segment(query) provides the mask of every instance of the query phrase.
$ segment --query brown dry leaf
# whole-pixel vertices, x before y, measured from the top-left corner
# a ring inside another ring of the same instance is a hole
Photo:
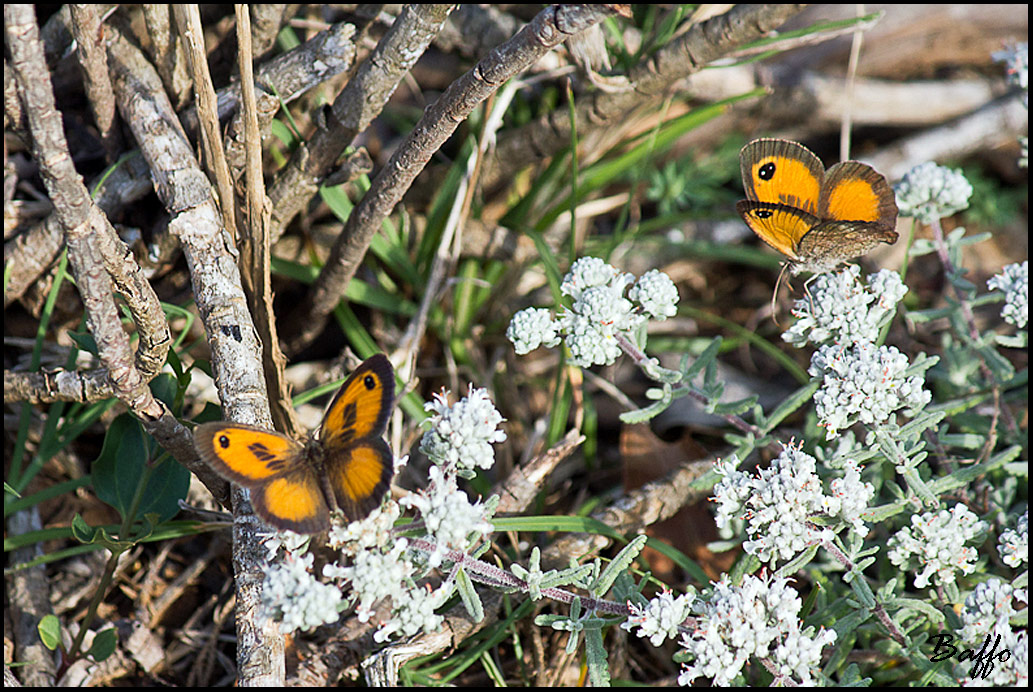
[[[660,478],[689,461],[706,458],[708,451],[696,442],[687,431],[676,442],[666,442],[653,433],[648,424],[622,426],[620,441],[623,481],[626,492]],[[719,554],[712,553],[705,545],[719,537],[713,518],[704,503],[698,503],[683,508],[672,517],[649,527],[645,533],[650,536],[666,542],[698,563],[710,577],[716,579],[731,567],[735,554],[730,552]],[[643,552],[654,576],[667,583],[684,580],[684,575],[677,575],[677,567],[669,558],[647,547]]]

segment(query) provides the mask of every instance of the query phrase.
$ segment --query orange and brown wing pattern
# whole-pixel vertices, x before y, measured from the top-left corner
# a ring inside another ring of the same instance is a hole
[[[740,151],[741,170],[745,193],[748,200],[790,206],[812,215],[818,215],[820,195],[825,174],[824,166],[814,154],[800,144],[787,140],[766,138],[753,140]]]
[[[328,452],[325,461],[326,477],[338,506],[351,521],[363,518],[376,508],[389,488],[393,472],[393,456],[386,442],[379,437],[364,440],[342,452]]]
[[[377,354],[363,362],[344,383],[327,410],[320,431],[320,441],[326,448],[338,448],[368,437],[380,437],[384,432],[393,406],[395,386],[394,371],[388,358],[382,354]]]
[[[737,203],[737,211],[751,229],[769,245],[786,256],[794,260],[798,258],[798,244],[811,228],[819,222],[818,218],[797,209],[784,205],[745,200]]]
[[[266,483],[251,489],[251,502],[257,514],[268,524],[282,530],[288,530],[304,534],[316,533],[327,530],[330,524],[330,512],[317,474],[311,467],[306,465],[275,478]]]
[[[325,530],[329,524],[329,509],[317,474],[303,446],[285,436],[256,427],[226,422],[201,424],[194,431],[195,445],[202,459],[224,478],[249,489],[252,504],[257,514],[268,524],[278,529],[309,533]]]
[[[895,228],[898,210],[895,200],[895,193],[883,176],[868,165],[855,161],[847,161],[835,165],[828,171],[822,191],[819,214],[823,220],[873,222],[884,228],[891,230]]]
[[[341,508],[352,521],[365,517],[378,505],[389,486],[393,470],[393,458],[388,446],[382,439],[394,400],[395,383],[394,372],[389,360],[382,354],[369,358],[355,370],[337,393],[324,418],[318,439],[304,446],[282,435],[251,426],[222,422],[199,425],[194,432],[195,444],[202,459],[226,479],[248,488],[256,513],[271,526],[300,533],[316,533],[329,528],[331,508]]]
[[[254,487],[290,470],[292,466],[302,462],[302,445],[282,435],[251,426],[225,422],[216,422],[198,425],[194,432],[195,445],[202,459],[226,479],[247,487]]]

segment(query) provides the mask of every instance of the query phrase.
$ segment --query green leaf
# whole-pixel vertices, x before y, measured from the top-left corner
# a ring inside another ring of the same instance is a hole
[[[588,681],[592,687],[610,687],[610,676],[607,663],[606,649],[603,644],[602,629],[585,629],[586,655],[586,664],[588,675]]]
[[[186,497],[190,479],[190,472],[169,456],[151,466],[150,458],[159,452],[156,442],[145,432],[137,419],[129,414],[123,414],[115,419],[108,430],[100,456],[93,462],[92,475],[98,497],[117,510],[124,520],[133,509],[135,496],[140,493],[135,509],[134,520],[148,513],[157,514],[161,522],[170,519],[178,513],[180,500]]]
[[[61,643],[61,627],[59,619],[55,615],[49,614],[43,617],[37,625],[37,629],[41,641],[45,647],[52,651],[57,650]]]
[[[646,544],[648,536],[641,534],[630,541],[613,559],[607,566],[590,590],[599,598],[604,597],[620,574],[630,567],[632,563]]]
[[[104,527],[91,527],[80,514],[76,513],[71,524],[72,538],[86,545],[95,544],[116,553],[126,550],[133,543],[126,541],[115,540]]]
[[[103,661],[109,657],[114,653],[118,639],[116,628],[108,628],[96,634],[88,651],[86,652],[88,656],[92,657],[94,661],[99,662]]]
[[[474,587],[473,583],[466,572],[463,568],[458,568],[456,575],[456,587],[462,602],[467,612],[474,622],[482,622],[484,615],[483,606],[481,600]]]

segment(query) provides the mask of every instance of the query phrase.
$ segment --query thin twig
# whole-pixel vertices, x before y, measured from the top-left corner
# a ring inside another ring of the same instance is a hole
[[[244,249],[242,260],[247,270],[242,273],[250,297],[252,312],[263,346],[265,373],[268,390],[276,395],[271,398],[271,412],[277,429],[296,439],[303,431],[291,401],[289,389],[283,373],[288,361],[280,348],[274,313],[271,280],[271,254],[269,232],[271,217],[271,204],[266,195],[262,167],[262,152],[258,108],[252,63],[250,19],[248,5],[235,4],[234,8],[237,19],[238,49],[238,63],[241,74],[241,118],[244,136],[241,141],[249,144],[246,148],[244,217],[241,224]]]
[[[176,4],[173,10],[183,38],[193,79],[193,86],[201,130],[201,140],[207,166],[215,178],[223,223],[231,238],[238,238],[234,208],[233,186],[219,128],[216,94],[212,83],[203,42],[204,31],[202,25],[198,6],[190,4]]]

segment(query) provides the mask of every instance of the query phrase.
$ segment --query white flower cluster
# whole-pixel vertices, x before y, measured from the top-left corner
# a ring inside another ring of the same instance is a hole
[[[677,288],[668,275],[656,269],[652,269],[642,276],[638,280],[629,292],[629,297],[633,302],[637,302],[643,311],[652,318],[662,321],[669,317],[676,315],[679,298]]]
[[[415,566],[407,558],[408,542],[402,537],[385,549],[372,549],[360,551],[350,566],[328,565],[323,570],[328,577],[349,581],[359,598],[357,613],[360,621],[367,622],[374,614],[373,606],[382,599],[390,597],[392,604],[391,616],[383,622],[374,634],[374,641],[383,642],[393,635],[404,637],[423,631],[432,631],[440,626],[444,618],[435,612],[451,594],[452,589],[450,584],[435,590],[426,589],[415,583]]]
[[[453,589],[451,582],[449,582],[435,590],[418,586],[410,589],[402,599],[394,598],[391,618],[383,624],[374,634],[374,642],[383,643],[393,636],[401,638],[412,636],[421,632],[432,632],[440,628],[444,618],[435,612],[452,596]]]
[[[732,585],[726,576],[716,583],[712,595],[704,602],[697,601],[700,616],[695,631],[683,635],[681,645],[695,660],[686,665],[678,679],[679,685],[690,685],[699,677],[711,677],[715,686],[731,686],[750,657],[769,660],[776,668],[779,676],[793,679],[799,686],[815,685],[814,672],[820,668],[822,648],[835,642],[837,634],[832,630],[821,630],[816,634],[801,629],[799,617],[802,601],[784,578],[763,579],[748,574],[738,587]]]
[[[997,578],[991,578],[984,582],[978,584],[965,600],[964,608],[960,614],[963,625],[959,633],[960,639],[969,644],[981,644],[986,635],[997,633],[1004,635],[1010,632],[1009,620],[1020,612],[1014,605],[1016,601],[1023,604],[1028,604],[1028,593],[1026,589],[1016,589],[1010,584]]]
[[[1004,637],[998,642],[990,642],[989,647],[997,643],[998,658],[993,661],[993,668],[986,677],[973,677],[976,667],[975,662],[970,661],[964,666],[969,671],[959,676],[959,682],[966,687],[1025,688],[1029,687],[1028,635],[1025,630],[1017,630]],[[1004,663],[999,662],[999,655],[1007,650],[1011,655]],[[983,662],[984,670],[987,663]]]
[[[888,554],[891,563],[906,571],[921,570],[915,577],[915,588],[923,588],[929,585],[931,578],[935,577],[936,583],[941,586],[954,583],[957,571],[967,575],[975,570],[978,553],[976,549],[965,545],[987,530],[987,524],[982,521],[963,504],[957,504],[953,508],[911,516],[911,527],[905,526],[890,538]]]
[[[306,630],[336,621],[344,607],[341,590],[335,586],[322,583],[311,573],[313,555],[287,552],[284,559],[273,563],[265,574],[261,598],[261,607],[265,617],[277,621],[280,633],[287,634],[299,629]]]
[[[413,507],[419,511],[429,538],[433,539],[436,547],[426,560],[429,568],[438,568],[448,549],[464,552],[469,548],[472,535],[489,533],[494,529],[488,518],[488,510],[481,502],[471,503],[467,495],[457,487],[455,475],[445,476],[439,467],[433,465],[429,470],[430,482],[426,491],[411,494],[399,501],[403,505]]]
[[[507,330],[507,336],[514,345],[515,350],[518,355],[524,355],[543,345],[548,348],[552,348],[558,345],[561,339],[557,332],[558,326],[550,310],[543,308],[527,308],[516,313],[513,318]]]
[[[908,415],[913,415],[930,402],[932,396],[924,387],[924,377],[918,375],[906,376],[909,365],[907,357],[894,347],[876,346],[869,342],[860,342],[849,346],[824,345],[813,354],[809,374],[822,379],[822,386],[816,393],[814,399],[820,424],[826,428],[826,439],[833,439],[842,430],[859,421],[867,425],[876,425],[886,422],[894,412],[905,408]]]
[[[1028,261],[1006,265],[1000,273],[990,278],[987,283],[990,290],[999,290],[1005,293],[1005,305],[1001,313],[1003,319],[1021,329],[1026,327],[1028,320]]]
[[[405,538],[398,538],[381,547],[374,547],[356,552],[350,564],[345,566],[335,563],[324,565],[324,576],[350,583],[353,591],[358,599],[357,612],[360,621],[367,622],[374,613],[373,607],[379,600],[390,597],[400,602],[405,600],[415,574],[415,568],[406,558],[408,543]]]
[[[948,217],[968,207],[973,188],[961,172],[944,167],[931,162],[926,162],[911,169],[895,187],[896,197],[900,215],[905,216],[912,216],[924,223],[931,223],[940,218]]]
[[[492,444],[506,440],[505,432],[496,428],[504,420],[488,396],[486,390],[471,387],[468,396],[450,407],[446,393],[436,394],[434,400],[425,404],[425,409],[434,413],[425,422],[431,427],[423,436],[420,449],[433,462],[448,469],[468,471],[478,468],[489,469],[495,460]]]
[[[789,444],[768,468],[759,469],[756,476],[736,470],[737,458],[717,463],[714,470],[723,477],[714,488],[714,496],[718,504],[716,523],[721,529],[733,518],[744,517],[749,538],[743,544],[743,549],[763,562],[774,564],[778,559],[788,560],[810,545],[832,539],[836,532],[835,527],[820,527],[811,520],[817,516],[837,520],[863,537],[869,533],[861,517],[874,493],[874,486],[861,480],[859,470],[855,463],[848,462],[845,475],[830,482],[831,494],[824,493],[821,480],[816,473],[816,458]]]
[[[998,551],[1003,562],[1011,567],[1015,568],[1024,563],[1028,564],[1029,560],[1028,549],[1028,509],[1018,520],[1016,529],[1006,529],[1000,533],[998,547]]]
[[[648,638],[653,647],[658,647],[668,638],[677,638],[679,627],[691,613],[691,608],[695,599],[695,595],[685,594],[675,597],[673,593],[665,589],[643,607],[628,603],[631,614],[626,621],[621,624],[621,628],[631,632],[637,629],[637,635],[641,638]]]
[[[675,314],[678,297],[677,288],[667,274],[652,269],[636,281],[632,275],[623,272],[595,257],[583,257],[574,262],[561,284],[561,293],[571,298],[573,306],[554,319],[549,311],[539,308],[528,308],[515,314],[507,330],[507,338],[512,342],[517,353],[523,355],[541,346],[557,346],[562,336],[571,353],[571,363],[583,367],[612,364],[621,353],[617,335],[628,337],[649,318],[663,320]]]
[[[391,544],[394,539],[392,533],[395,522],[401,515],[401,508],[397,501],[392,499],[375,509],[363,520],[341,524],[333,523],[327,540],[331,548],[342,550],[345,554],[353,556],[364,550]]]
[[[869,276],[867,289],[859,280],[860,266],[848,265],[843,271],[820,274],[810,284],[810,295],[796,301],[792,313],[798,319],[782,335],[783,340],[800,348],[809,341],[817,345],[830,342],[853,343],[862,341],[875,342],[883,325],[892,318],[897,304],[908,291],[898,273],[886,269]]]
[[[959,681],[968,686],[1028,687],[1028,636],[1024,630],[1013,629],[1008,622],[1013,618],[1023,622],[1027,617],[1025,611],[1028,606],[1028,593],[1026,589],[1018,589],[995,577],[985,582],[978,584],[966,599],[960,617],[963,625],[958,637],[972,649],[979,650],[985,644],[999,652],[1006,650],[1012,655],[1003,662],[997,656],[989,663],[993,666],[988,675],[976,677],[974,663],[963,664]],[[981,671],[987,671],[987,661],[981,663]],[[1023,608],[1016,609],[1015,602],[1023,604]]]
[[[831,494],[824,498],[824,511],[827,516],[836,518],[850,525],[854,533],[863,538],[870,532],[862,516],[867,509],[875,491],[873,484],[862,481],[860,474],[862,467],[855,459],[847,458],[844,464],[844,476],[832,479],[829,483]]]

